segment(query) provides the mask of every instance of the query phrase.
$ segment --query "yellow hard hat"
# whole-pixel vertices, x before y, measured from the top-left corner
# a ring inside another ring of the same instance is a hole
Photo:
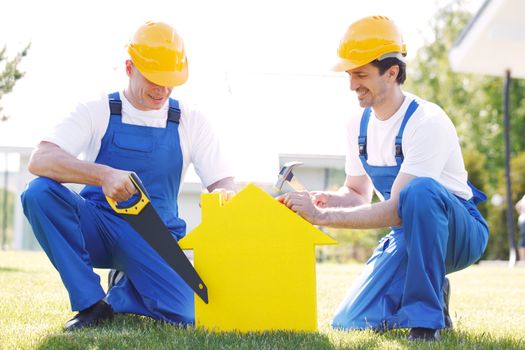
[[[336,71],[347,71],[367,64],[377,59],[388,57],[396,57],[403,60],[406,55],[406,48],[401,33],[393,21],[386,17],[382,16],[370,16],[357,21],[350,25],[340,43],[338,50],[338,55],[341,60],[332,69]]]
[[[188,76],[188,62],[185,53],[183,40],[175,30],[174,28],[163,22],[145,22],[137,31],[128,46],[128,52],[134,65],[145,78],[154,83],[161,86],[176,86],[184,84],[187,80]]]

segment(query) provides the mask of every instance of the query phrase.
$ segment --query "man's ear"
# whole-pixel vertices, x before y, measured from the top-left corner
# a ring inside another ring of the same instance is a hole
[[[388,76],[388,78],[395,81],[397,78],[400,69],[398,65],[394,65],[390,67],[387,72]]]
[[[132,61],[128,59],[125,63],[126,67],[126,73],[128,77],[130,77],[132,72],[133,66],[133,65]]]

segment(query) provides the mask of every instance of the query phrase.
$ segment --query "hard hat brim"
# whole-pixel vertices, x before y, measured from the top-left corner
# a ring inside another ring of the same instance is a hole
[[[187,81],[188,77],[188,66],[187,61],[180,71],[167,72],[161,71],[149,71],[137,66],[137,68],[146,79],[151,82],[155,84],[160,86],[171,87],[183,85]]]
[[[338,72],[346,72],[353,69],[366,65],[368,63],[359,63],[344,59],[342,59],[334,65],[332,66],[332,70]]]

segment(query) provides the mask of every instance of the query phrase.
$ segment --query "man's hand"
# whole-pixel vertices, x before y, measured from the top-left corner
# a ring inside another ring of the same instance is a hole
[[[105,195],[110,198],[118,202],[122,202],[127,200],[133,196],[137,191],[133,183],[130,178],[130,172],[117,169],[109,168],[106,175],[103,180],[102,189]]]
[[[314,198],[310,193],[306,191],[300,192],[293,192],[287,193],[277,198],[278,201],[282,203],[308,221],[313,224],[321,224],[321,218],[324,211],[314,204]]]
[[[326,191],[311,191],[310,194],[312,198],[312,202],[317,206],[321,208],[338,207],[343,206],[347,197],[348,192]]]
[[[327,192],[321,191],[312,191],[310,193],[312,200],[313,204],[317,206],[317,207],[324,208],[329,207],[334,205],[329,205],[331,204],[329,203],[334,201],[330,201],[331,194]]]
[[[342,206],[346,197],[346,193],[330,191],[310,191],[309,194],[312,202],[316,207],[321,208],[326,208],[337,207]],[[283,202],[285,194],[276,198],[281,202]]]
[[[213,190],[212,193],[219,193],[221,198],[222,203],[228,202],[236,193],[234,191],[223,188],[217,188]]]
[[[234,180],[233,182],[233,177],[228,177],[220,180],[208,186],[207,188],[210,193],[220,193],[222,204],[228,201],[236,194],[235,189]]]

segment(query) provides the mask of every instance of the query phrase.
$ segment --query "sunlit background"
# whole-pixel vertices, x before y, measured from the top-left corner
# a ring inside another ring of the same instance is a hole
[[[160,1],[41,1],[17,0],[2,6],[0,17],[0,44],[7,44],[8,53],[13,55],[31,42],[31,48],[19,67],[27,74],[16,85],[13,92],[2,98],[2,105],[10,120],[0,124],[0,146],[32,146],[80,100],[125,88],[124,61],[127,57],[125,46],[137,28],[147,20],[165,21],[175,26],[185,40],[190,66],[190,78],[186,85],[175,90],[173,96],[189,99],[205,110],[231,157],[240,181],[272,181],[278,166],[278,153],[295,154],[345,155],[344,126],[349,114],[357,110],[356,97],[351,93],[345,75],[331,72],[330,68],[336,59],[336,51],[339,40],[350,23],[364,16],[375,14],[387,15],[397,22],[407,43],[409,60],[430,34],[430,21],[437,8],[448,1],[373,0],[369,1],[333,0],[317,1],[288,1],[276,0],[254,1]],[[474,10],[480,6],[480,0],[469,1]]]

